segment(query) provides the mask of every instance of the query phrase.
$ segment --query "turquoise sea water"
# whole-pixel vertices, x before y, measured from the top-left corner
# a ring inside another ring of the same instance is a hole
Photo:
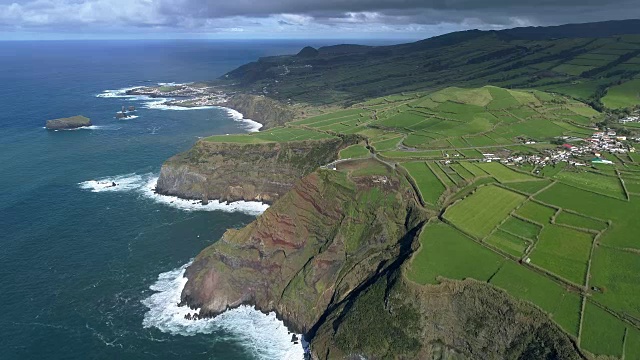
[[[195,41],[99,42],[4,42],[0,44],[0,359],[217,359],[294,358],[301,353],[282,324],[273,317],[242,308],[214,320],[187,322],[174,304],[184,280],[180,276],[185,265],[203,248],[216,241],[227,228],[240,227],[251,221],[255,215],[209,209],[205,211],[197,205],[155,196],[149,191],[164,159],[189,148],[200,136],[247,131],[247,123],[235,120],[222,108],[181,111],[163,109],[144,99],[118,97],[116,92],[104,91],[163,82],[186,82],[213,78],[260,56],[297,52],[306,42],[217,42]],[[56,132],[43,129],[45,120],[79,114],[92,118],[94,128]],[[124,105],[138,106],[138,119],[116,120],[112,115]],[[119,182],[115,189],[103,189],[91,179]]]

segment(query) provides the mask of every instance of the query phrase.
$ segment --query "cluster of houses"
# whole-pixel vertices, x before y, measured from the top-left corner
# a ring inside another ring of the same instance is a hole
[[[541,154],[527,155],[510,155],[503,157],[493,154],[483,154],[484,158],[483,160],[488,162],[495,161],[499,161],[506,164],[518,165],[529,164],[534,165],[540,168],[547,165],[554,165],[561,162],[565,162],[575,166],[585,166],[589,163],[594,164],[613,164],[613,162],[602,157],[602,153],[620,153],[635,152],[635,148],[631,147],[622,142],[628,140],[626,136],[618,136],[615,131],[602,131],[594,133],[591,137],[585,139],[564,137],[567,142],[559,146],[555,149],[543,150]]]
[[[623,124],[640,122],[640,114],[633,114],[635,115],[628,116],[624,118],[617,120],[620,121],[618,122]]]

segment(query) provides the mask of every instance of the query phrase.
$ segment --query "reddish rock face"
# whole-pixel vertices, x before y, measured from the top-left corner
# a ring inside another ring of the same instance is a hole
[[[337,159],[339,150],[351,143],[339,138],[332,139],[279,143],[241,144],[237,143],[220,143],[201,140],[192,149],[171,158],[163,164],[156,189],[159,193],[190,199],[202,199],[228,201],[246,200],[272,203],[292,188],[297,181],[319,167]]]
[[[319,170],[299,181],[295,187],[252,223],[240,230],[228,230],[221,240],[203,251],[186,271],[188,281],[182,295],[182,302],[201,310],[201,314],[214,315],[241,304],[251,304],[264,311],[275,311],[297,331],[306,331],[314,325],[331,304],[341,301],[356,287],[379,272],[401,252],[401,239],[423,220],[407,182],[394,175],[391,182],[366,181],[366,177],[352,178],[339,171]]]

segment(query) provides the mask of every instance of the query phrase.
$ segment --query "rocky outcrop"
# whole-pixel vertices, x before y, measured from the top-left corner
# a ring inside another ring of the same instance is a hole
[[[80,115],[67,118],[62,118],[51,120],[46,120],[46,128],[50,130],[65,130],[78,128],[92,125],[90,119]]]
[[[242,113],[244,117],[258,122],[263,124],[263,130],[284,124],[292,120],[296,117],[297,113],[283,103],[264,96],[238,93],[230,96],[223,102],[218,105],[228,107]]]
[[[385,175],[348,175],[344,172],[320,169],[307,176],[256,220],[241,230],[228,230],[218,242],[201,252],[185,273],[188,280],[182,294],[182,303],[200,309],[200,314],[212,316],[242,304],[251,304],[264,311],[275,311],[294,330],[308,333],[334,308],[345,301],[360,288],[410,253],[413,238],[427,216],[416,203],[414,195],[406,180],[391,171]]]
[[[229,201],[245,200],[271,203],[291,189],[295,182],[319,167],[336,159],[340,149],[351,144],[351,140],[336,137],[331,139],[276,143],[277,142],[251,144],[211,142],[205,139],[198,142],[188,151],[168,159],[162,167],[156,190],[162,194],[177,196],[190,199],[203,199]]]

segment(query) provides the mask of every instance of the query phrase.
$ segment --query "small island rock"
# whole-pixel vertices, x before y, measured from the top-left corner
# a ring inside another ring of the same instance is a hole
[[[87,126],[91,126],[92,124],[89,118],[80,115],[71,117],[55,119],[51,120],[47,120],[46,124],[46,128],[50,130],[56,130],[73,129]]]

